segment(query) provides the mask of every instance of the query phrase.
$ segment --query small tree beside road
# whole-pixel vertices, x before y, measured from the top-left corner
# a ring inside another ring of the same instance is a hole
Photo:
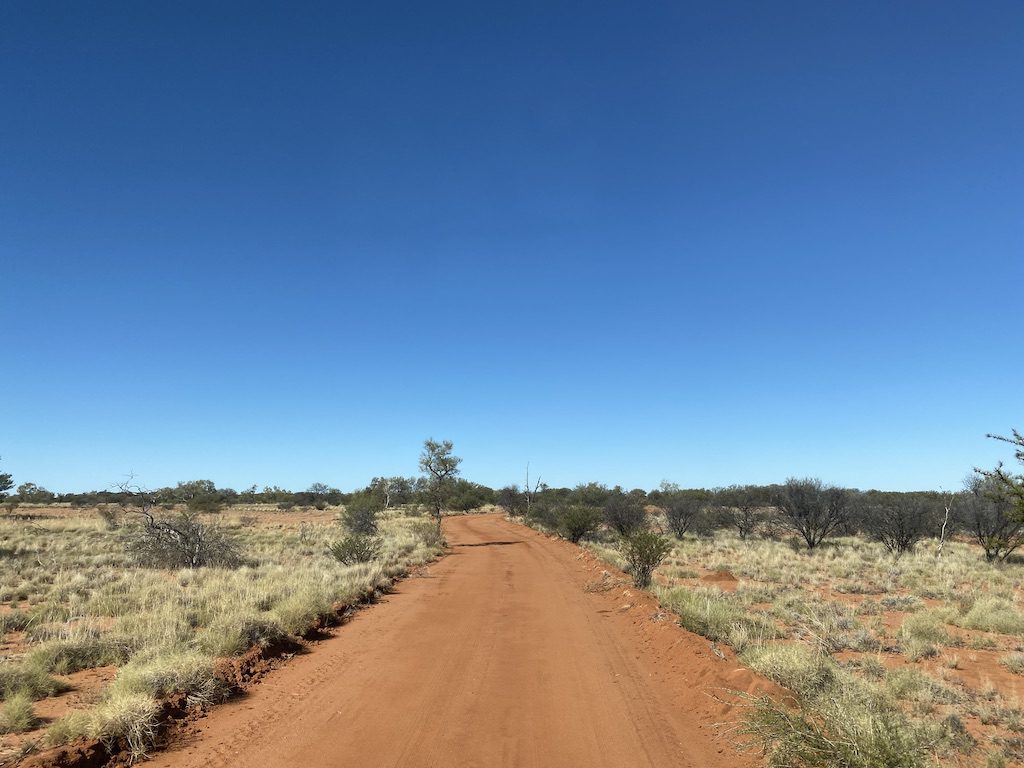
[[[430,438],[424,441],[424,446],[419,461],[419,468],[425,475],[423,494],[438,527],[440,529],[442,513],[450,498],[454,487],[454,480],[459,474],[459,465],[462,459],[453,455],[453,441],[436,441]]]
[[[623,537],[619,546],[620,551],[632,575],[635,587],[643,589],[651,585],[653,572],[672,549],[672,544],[670,540],[651,531],[643,530],[636,530],[628,535]]]

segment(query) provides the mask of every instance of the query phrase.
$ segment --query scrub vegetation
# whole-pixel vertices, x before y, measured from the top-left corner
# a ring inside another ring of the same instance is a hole
[[[518,504],[519,517],[532,526],[574,540],[650,589],[683,627],[706,638],[722,659],[729,648],[741,663],[791,692],[788,697],[739,695],[746,716],[730,730],[741,746],[762,750],[771,767],[913,768],[938,765],[986,766],[1024,764],[1024,707],[1019,676],[1024,673],[1024,566],[1014,553],[1024,540],[1024,478],[1000,466],[992,471],[976,470],[959,493],[886,493],[830,487],[815,479],[792,479],[779,486],[685,489],[666,483],[650,494],[589,484],[570,489],[543,490],[532,499],[528,516]],[[667,543],[650,574],[636,559],[638,535]],[[581,506],[601,515],[602,523],[571,537],[565,521],[581,517]],[[1024,439],[1016,431],[1010,439],[1017,459],[1024,464]]]
[[[218,552],[228,547],[237,559],[208,565],[167,562],[158,553],[140,561],[139,539],[147,524],[121,514],[114,528],[93,510],[37,509],[33,520],[0,519],[0,591],[3,659],[0,663],[0,730],[6,733],[33,731],[39,723],[33,711],[80,687],[82,671],[110,668],[111,682],[98,692],[94,706],[74,709],[32,734],[36,746],[54,745],[83,737],[114,744],[122,740],[136,759],[147,751],[157,733],[162,702],[173,694],[184,694],[190,707],[224,699],[231,684],[217,673],[217,659],[239,655],[256,646],[287,646],[315,629],[335,622],[343,610],[388,587],[394,579],[438,555],[443,545],[434,525],[399,508],[381,514],[372,555],[349,563],[331,554],[346,533],[331,511],[298,515],[266,507],[248,507],[229,514],[172,511],[172,521],[189,514],[193,523],[217,530]]]
[[[509,516],[578,544],[630,575],[636,587],[650,589],[682,627],[706,638],[718,658],[735,659],[789,692],[771,697],[736,693],[747,716],[730,728],[741,747],[760,749],[774,768],[1024,764],[1024,702],[1018,693],[1024,669],[1024,571],[1017,551],[1024,540],[1024,477],[1000,467],[973,472],[960,492],[893,493],[839,488],[812,478],[792,478],[781,485],[689,490],[667,482],[650,492],[587,483],[568,490],[540,484],[494,490],[463,480],[451,442],[427,440],[419,460],[423,478],[374,478],[366,487],[348,495],[318,483],[302,494],[268,488],[238,493],[198,480],[150,493],[124,485],[114,492],[60,496],[28,483],[4,500],[10,515],[0,520],[1,727],[9,753],[86,737],[137,759],[158,739],[169,700],[190,708],[222,700],[236,684],[223,662],[260,649],[287,649],[444,549],[441,515],[498,504]],[[53,717],[51,704],[82,689],[92,674],[95,694]],[[1015,432],[1006,440],[1024,465],[1024,437]],[[0,495],[12,488],[10,475],[0,475]]]

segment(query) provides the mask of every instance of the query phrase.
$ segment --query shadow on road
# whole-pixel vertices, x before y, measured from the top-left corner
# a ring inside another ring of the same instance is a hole
[[[514,541],[496,541],[475,543],[453,544],[452,547],[478,547],[493,546],[508,545],[521,544],[524,542],[520,540],[516,540]]]

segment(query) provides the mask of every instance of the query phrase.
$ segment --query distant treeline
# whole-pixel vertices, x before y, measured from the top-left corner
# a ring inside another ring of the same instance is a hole
[[[653,490],[613,488],[593,481],[565,489],[538,485],[528,491],[513,485],[495,489],[460,478],[452,478],[444,503],[447,511],[464,512],[495,504],[510,514],[559,532],[568,526],[584,536],[588,520],[624,534],[649,524],[652,513],[665,532],[676,536],[708,534],[730,528],[740,536],[789,537],[810,549],[832,536],[860,534],[876,539],[895,552],[907,551],[924,538],[944,539],[962,533],[978,541],[988,559],[1004,559],[1024,544],[1024,515],[1014,499],[999,491],[994,478],[979,474],[960,492],[915,491],[903,492],[865,491],[828,486],[815,479],[790,480],[783,484],[734,486],[710,489],[685,489],[668,482]],[[327,509],[370,497],[383,508],[428,503],[424,477],[377,477],[364,487],[348,493],[319,482],[300,492],[277,487],[219,488],[210,480],[189,481],[147,492],[153,503],[170,508],[182,505],[195,512],[215,512],[240,505],[274,505],[280,509],[305,508]],[[24,483],[3,501],[10,511],[23,504],[65,503],[79,508],[132,503],[139,489],[129,487],[80,493],[53,493],[32,483]]]
[[[315,483],[305,490],[293,491],[275,486],[259,488],[256,484],[240,491],[230,488],[220,488],[211,480],[180,481],[176,486],[146,490],[148,495],[156,504],[167,506],[184,505],[196,512],[213,512],[236,505],[269,504],[284,509],[307,507],[321,509],[347,504],[356,495],[371,494],[380,497],[387,507],[418,503],[424,491],[424,479],[415,477],[380,477],[374,479],[364,488],[347,493],[322,483]],[[22,483],[3,502],[10,506],[25,504],[69,504],[75,507],[89,507],[121,504],[135,499],[140,489],[127,485],[112,489],[72,493],[55,493],[33,483]],[[485,486],[455,477],[451,483],[451,494],[448,508],[457,511],[466,511],[495,503],[495,492]]]

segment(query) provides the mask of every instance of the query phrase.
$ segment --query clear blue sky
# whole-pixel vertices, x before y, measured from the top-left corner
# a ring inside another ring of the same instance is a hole
[[[1024,427],[1019,317],[1024,273],[1024,5],[1019,2],[443,3],[78,3],[13,0],[0,5],[0,308],[4,370],[0,383],[0,469],[58,491],[108,487],[130,471],[151,488],[201,476],[225,486],[277,484],[299,490],[318,480],[350,490],[377,474],[413,474],[423,438],[453,439],[467,478],[495,486],[521,479],[526,462],[554,486],[590,480],[650,488],[666,478],[687,486],[779,481],[794,474],[862,488],[954,488],[972,467],[1012,456],[983,435]]]

